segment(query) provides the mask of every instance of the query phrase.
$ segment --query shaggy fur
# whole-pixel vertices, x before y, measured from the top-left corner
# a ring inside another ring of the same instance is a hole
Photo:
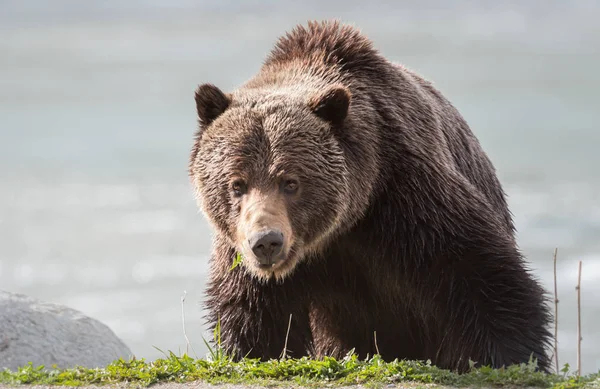
[[[292,314],[287,354],[297,358],[304,355],[341,357],[353,348],[362,357],[380,352],[383,358],[429,359],[440,367],[466,371],[471,359],[479,365],[503,366],[528,361],[532,355],[544,371],[550,366],[545,350],[549,343],[549,313],[542,288],[529,272],[515,242],[512,218],[494,168],[463,118],[432,84],[402,66],[388,62],[355,28],[334,22],[312,22],[280,38],[257,75],[230,95],[209,84],[200,87],[195,95],[200,124],[190,162],[190,173],[201,209],[215,229],[207,305],[211,325],[220,320],[222,343],[239,357],[277,358],[282,353],[289,319]],[[287,259],[275,270],[256,269],[243,241],[256,204],[277,204],[275,220],[289,226]],[[301,185],[296,197],[283,197],[276,189],[281,176],[295,178]],[[241,176],[247,185],[248,195],[232,196],[231,182]],[[237,251],[245,254],[243,266],[229,271]]]

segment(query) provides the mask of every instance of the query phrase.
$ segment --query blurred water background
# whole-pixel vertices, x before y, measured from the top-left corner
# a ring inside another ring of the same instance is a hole
[[[126,0],[83,1],[0,0],[0,288],[71,306],[108,324],[138,355],[151,360],[163,356],[155,347],[176,352],[185,350],[180,299],[186,290],[186,332],[198,357],[207,353],[201,337],[210,338],[201,320],[211,229],[196,209],[186,171],[188,155],[196,122],[193,90],[198,83],[211,82],[228,91],[254,74],[279,34],[306,20],[334,17],[359,26],[389,59],[401,62],[430,79],[463,113],[495,164],[506,189],[518,229],[521,248],[549,292],[553,289],[552,252],[559,247],[559,363],[576,364],[576,261],[582,260],[583,371],[600,370],[600,112],[600,2],[594,1],[393,1],[325,1]]]

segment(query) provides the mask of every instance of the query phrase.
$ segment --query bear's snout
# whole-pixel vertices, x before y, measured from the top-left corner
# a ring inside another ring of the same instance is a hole
[[[270,267],[281,259],[281,254],[283,250],[284,237],[281,231],[274,229],[268,229],[270,230],[265,230],[251,234],[248,239],[248,243],[250,247],[261,267]]]

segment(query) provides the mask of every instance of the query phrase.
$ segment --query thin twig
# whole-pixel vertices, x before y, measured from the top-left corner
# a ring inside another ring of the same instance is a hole
[[[556,372],[558,375],[559,369],[558,346],[558,303],[559,303],[557,287],[557,254],[558,248],[554,248],[554,253],[553,259],[554,265],[554,306],[555,310],[554,315],[554,354],[555,360]]]
[[[576,289],[577,291],[577,308],[578,312],[577,327],[578,340],[577,347],[577,373],[579,377],[581,374],[581,343],[582,339],[581,330],[581,277],[582,261],[579,261],[578,277],[578,281]]]
[[[285,339],[283,352],[282,353],[282,359],[285,359],[286,357],[288,340],[289,336],[290,328],[291,328],[292,314],[290,314],[289,323],[288,321],[288,326]]]
[[[554,360],[555,358],[555,354],[553,350],[552,353],[551,352],[549,360]]]
[[[195,356],[196,354],[190,342],[186,332],[185,321],[185,313],[184,306],[185,298],[187,293],[185,290],[184,293],[182,297],[181,298],[182,320],[183,332],[186,342],[186,355],[189,355],[189,348],[191,347],[193,352]]]
[[[374,331],[374,339],[375,347],[377,354],[381,356],[378,346],[376,334],[376,331]]]

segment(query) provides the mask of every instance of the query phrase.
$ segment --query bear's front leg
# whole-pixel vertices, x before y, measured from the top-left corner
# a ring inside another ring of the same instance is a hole
[[[354,312],[350,312],[347,301],[335,303],[331,300],[325,302],[321,301],[311,305],[309,317],[313,338],[312,356],[316,358],[331,357],[338,359],[344,358],[351,350],[360,358],[365,358],[369,355],[373,356],[376,352],[374,345],[374,334],[373,327],[364,313],[364,307],[352,306]]]
[[[549,329],[551,318],[544,291],[539,283],[531,276],[515,242],[512,226],[486,195],[480,192],[462,176],[454,173],[443,166],[421,172],[431,187],[421,186],[422,191],[433,195],[426,197],[421,196],[416,204],[426,209],[438,209],[424,224],[433,226],[422,241],[427,243],[421,251],[421,266],[413,268],[412,277],[416,280],[431,322],[430,339],[427,344],[427,354],[438,367],[467,371],[470,359],[478,366],[489,365],[496,368],[528,362],[531,357],[537,360],[540,370],[548,371],[550,363],[545,348],[550,345],[551,335]],[[418,236],[413,236],[413,240],[418,241]]]
[[[236,254],[234,250],[224,245],[220,247],[216,246],[211,259],[211,272],[207,292],[207,305],[209,325],[214,329],[219,322],[221,346],[224,350],[238,360],[244,357],[266,360],[281,357],[285,347],[287,356],[294,357],[306,356],[311,342],[311,334],[308,322],[308,311],[302,300],[303,296],[301,287],[295,285],[293,277],[281,283],[260,281],[251,276],[241,265],[233,269],[231,267]]]
[[[361,358],[372,356],[376,353],[375,340],[375,318],[378,314],[371,287],[360,265],[361,261],[352,257],[352,250],[344,251],[337,247],[328,251],[324,255],[313,260],[310,269],[310,277],[311,281],[309,315],[313,344],[311,351],[312,357],[321,358],[327,356],[340,359],[344,357],[351,351]]]
[[[551,336],[547,325],[551,317],[545,302],[544,291],[526,270],[518,250],[508,238],[500,238],[492,232],[479,230],[452,250],[456,257],[443,259],[444,265],[430,275],[439,281],[434,295],[429,296],[435,303],[435,310],[440,313],[437,334],[438,341],[436,354],[432,358],[439,367],[454,369],[463,372],[469,369],[469,359],[478,366],[491,366],[495,368],[528,362],[532,356],[542,371],[548,371],[550,363],[546,352]],[[496,242],[490,244],[492,237]]]

